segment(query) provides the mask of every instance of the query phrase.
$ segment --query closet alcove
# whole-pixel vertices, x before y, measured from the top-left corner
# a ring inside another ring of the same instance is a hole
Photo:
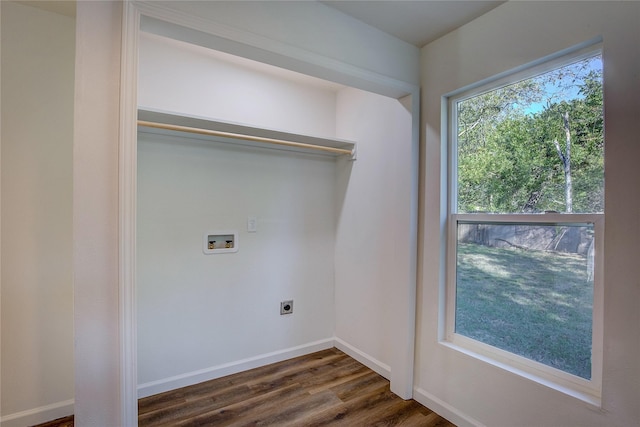
[[[406,300],[415,262],[412,258],[412,112],[406,101],[323,80],[151,32],[140,31],[139,42],[137,173],[136,267],[138,396],[143,397],[336,345],[386,377],[408,376],[396,368],[412,348],[406,341],[406,331],[398,332],[409,316],[397,308]],[[224,230],[224,235],[235,234],[238,244],[234,251],[208,252],[203,249],[203,237],[212,230]],[[345,150],[336,152],[189,131],[203,129]],[[280,315],[280,302],[294,300],[293,314]],[[188,127],[159,128],[149,122]]]

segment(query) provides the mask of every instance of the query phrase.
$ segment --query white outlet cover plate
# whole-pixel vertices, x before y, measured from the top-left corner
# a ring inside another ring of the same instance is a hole
[[[247,219],[247,231],[250,232],[257,232],[258,222],[257,217],[253,216],[249,216]]]

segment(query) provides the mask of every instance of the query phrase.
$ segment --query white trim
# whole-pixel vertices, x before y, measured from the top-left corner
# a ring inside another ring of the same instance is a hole
[[[63,401],[43,406],[6,415],[0,418],[0,427],[23,427],[27,425],[33,425],[42,423],[68,416],[73,415],[74,411],[74,399]]]
[[[122,425],[126,427],[137,426],[138,414],[137,395],[137,312],[135,279],[136,275],[136,203],[137,193],[136,187],[137,167],[137,96],[138,50],[140,12],[130,3],[126,2],[123,8],[120,99],[119,167],[119,309],[120,323],[119,328],[121,344],[120,353],[120,413]]]
[[[387,379],[391,379],[391,367],[385,364],[364,352],[349,344],[343,340],[337,337],[334,339],[336,348],[342,351],[351,357]]]
[[[389,379],[391,375],[391,367],[378,360],[341,339],[334,337],[286,349],[263,354],[211,367],[141,384],[137,388],[138,398],[141,398],[211,380],[290,359],[335,347],[383,377]]]
[[[414,400],[427,407],[439,415],[445,418],[459,427],[485,427],[485,425],[460,411],[453,406],[445,402],[434,395],[429,393],[421,388],[414,388]]]
[[[403,323],[399,321],[398,326],[402,331],[396,331],[397,337],[396,344],[397,348],[391,361],[391,366],[399,367],[390,372],[391,391],[404,399],[410,399],[413,395],[415,361],[416,327],[418,266],[419,262],[418,255],[418,240],[419,232],[418,207],[419,197],[420,131],[419,114],[420,96],[418,92],[410,95],[412,118],[411,151],[411,174],[409,236],[409,274],[408,278],[410,286],[407,290],[406,298],[408,303],[407,307],[402,308],[398,316],[402,316]]]
[[[601,400],[602,394],[603,373],[604,359],[604,272],[604,251],[605,229],[605,218],[603,213],[595,222],[594,227],[594,236],[595,242],[594,249],[593,296],[592,321],[592,366],[591,379],[593,387],[598,390],[598,395]]]
[[[328,349],[335,347],[333,338],[329,338],[282,350],[263,354],[211,367],[142,384],[138,386],[138,397],[141,398],[211,380],[290,359],[301,356]]]
[[[569,226],[573,225],[596,224],[601,225],[604,214],[598,213],[587,214],[575,213],[570,213],[512,214],[502,214],[467,213],[463,214],[451,214],[452,222],[452,228],[456,229],[456,224],[461,223],[506,225],[511,224],[534,225],[540,224],[553,225],[564,225]]]
[[[597,409],[601,409],[601,399],[599,394],[595,394],[594,388],[589,381],[555,369],[543,364],[485,344],[461,335],[455,335],[454,340],[439,343],[446,347],[478,360],[538,383],[542,385],[580,400]]]
[[[2,91],[1,78],[1,47],[0,49],[0,129],[2,129],[2,122],[1,117],[2,105],[1,101],[2,97],[1,95]],[[0,226],[0,279],[2,276],[2,261],[1,251],[2,233],[2,227]],[[2,224],[1,218],[2,218],[1,211],[2,213],[2,203],[1,190],[2,186],[1,173],[0,176],[0,225]],[[2,329],[0,324],[0,368],[2,365]],[[0,282],[0,319],[2,318],[1,314],[2,300],[2,292],[1,279]],[[0,371],[0,403],[2,400],[2,393],[1,389],[2,379],[1,368]],[[0,134],[0,154],[2,151],[2,142],[1,131]],[[1,23],[2,8],[0,5],[0,21]],[[0,167],[1,165],[1,153],[0,155]],[[1,45],[1,35],[0,37],[0,47]],[[0,411],[1,409],[1,403],[0,404]]]
[[[134,0],[133,2],[143,15],[213,36],[218,37],[242,46],[245,57],[264,62],[264,56],[256,57],[255,50],[268,52],[279,58],[277,62],[286,62],[286,68],[305,74],[311,75],[310,71],[314,71],[313,76],[332,81],[336,78],[344,79],[339,83],[397,98],[417,92],[419,86],[414,84],[376,73],[284,42],[266,37],[246,30],[235,28],[223,22],[217,22],[172,9],[155,1]],[[201,37],[194,37],[190,40],[182,40],[195,44],[201,45],[206,44]],[[227,49],[239,50],[239,47],[228,46]]]
[[[445,301],[441,302],[440,309],[444,311],[444,325],[440,324],[440,343],[453,349],[577,398],[599,407],[601,403],[603,352],[603,268],[604,214],[547,213],[543,214],[457,213],[457,122],[457,106],[458,102],[555,69],[602,53],[602,39],[599,37],[509,71],[449,93],[442,98],[442,127],[445,131],[442,136],[443,150],[449,170],[441,175],[446,184],[447,191],[445,232],[446,236],[445,260],[446,266],[444,291]],[[582,224],[594,224],[596,255],[594,269],[592,324],[592,357],[591,379],[586,380],[455,333],[457,256],[457,224],[464,223],[573,225]]]
[[[591,379],[584,379],[563,371],[459,334],[455,333],[457,252],[457,224],[462,223],[507,224],[523,224],[572,225],[593,224],[597,253],[602,253],[604,218],[604,214],[450,214],[448,234],[447,289],[445,336],[439,343],[470,356],[577,398],[597,407],[601,405],[603,338],[602,332],[603,312],[602,308],[603,300],[602,270],[603,256],[595,257],[593,290],[594,298],[592,313],[592,362]]]
[[[503,72],[496,75],[471,84],[444,95],[444,98],[448,99],[453,102],[461,101],[468,98],[515,83],[519,81],[538,76],[559,67],[573,63],[597,54],[602,52],[603,37],[599,36],[584,42],[539,59]]]

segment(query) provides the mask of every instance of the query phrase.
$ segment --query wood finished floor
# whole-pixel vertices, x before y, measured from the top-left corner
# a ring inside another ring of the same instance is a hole
[[[61,418],[41,424],[39,424],[33,427],[74,427],[74,419],[73,415],[70,416]]]
[[[327,350],[145,398],[139,400],[139,426],[329,426],[385,426],[456,427],[451,423],[413,400],[405,401],[390,392],[388,381],[342,352],[334,348]],[[59,427],[48,423],[46,427]]]

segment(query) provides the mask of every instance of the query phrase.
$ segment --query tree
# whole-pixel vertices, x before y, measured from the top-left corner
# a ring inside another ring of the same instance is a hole
[[[565,180],[565,212],[570,213],[572,212],[573,200],[571,165],[571,134],[569,120],[569,115],[568,110],[562,113],[563,128],[565,135],[565,148],[563,152],[557,139],[552,140],[561,161]]]
[[[601,69],[593,65],[598,60],[590,58],[543,75],[460,101],[457,105],[458,121],[457,167],[458,171],[458,211],[463,212],[539,212],[548,210],[572,212],[601,212],[603,207],[604,155]]]
[[[505,172],[509,167],[507,159],[499,155],[502,151],[495,138],[498,128],[505,122],[511,122],[513,116],[523,116],[522,107],[540,100],[542,93],[540,85],[530,79],[457,102],[458,132],[457,136],[458,162],[458,195],[459,205],[465,211],[493,211],[499,208],[505,198],[496,181],[507,178]]]

